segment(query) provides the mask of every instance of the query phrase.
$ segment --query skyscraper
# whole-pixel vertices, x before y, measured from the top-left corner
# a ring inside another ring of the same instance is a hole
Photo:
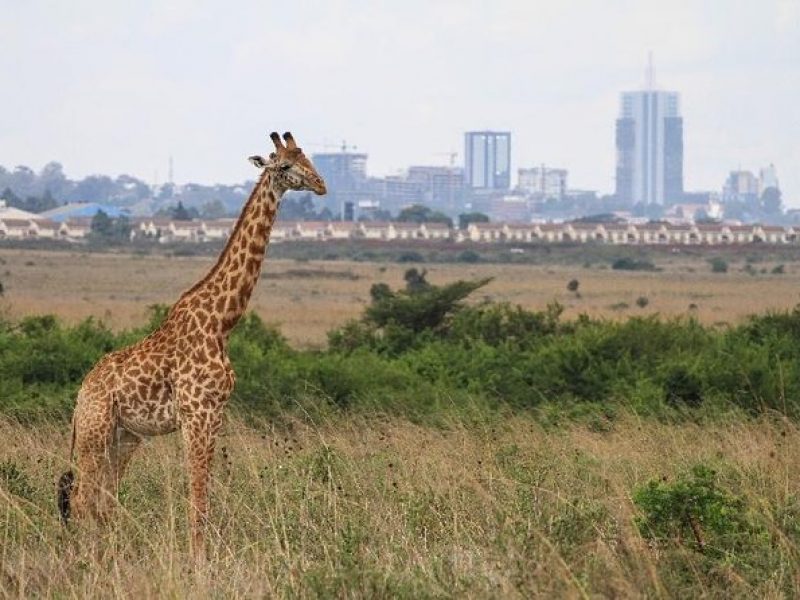
[[[510,132],[480,131],[474,131],[465,133],[465,183],[468,188],[474,191],[483,190],[507,190],[510,186]]]
[[[311,159],[315,167],[326,183],[328,193],[318,202],[323,206],[329,209],[334,215],[343,215],[348,202],[352,203],[360,200],[365,193],[367,180],[366,169],[367,154],[348,152],[345,144],[341,152],[325,153],[317,153],[312,155]]]
[[[622,93],[620,115],[616,122],[616,147],[617,151],[616,194],[619,199],[631,204],[639,203],[664,205],[680,202],[683,194],[683,124],[679,108],[679,94],[675,92],[660,91],[653,89],[652,67],[649,74],[647,90]]]

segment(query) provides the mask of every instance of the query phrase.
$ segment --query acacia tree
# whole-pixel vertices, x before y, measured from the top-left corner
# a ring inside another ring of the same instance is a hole
[[[431,222],[438,222],[445,223],[452,228],[452,220],[441,212],[435,211],[428,207],[421,204],[414,204],[401,210],[396,220],[402,222],[412,222],[416,223]]]

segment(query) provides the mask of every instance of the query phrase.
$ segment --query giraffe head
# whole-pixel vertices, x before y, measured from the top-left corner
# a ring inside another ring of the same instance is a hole
[[[257,167],[270,171],[274,184],[285,189],[311,191],[318,195],[324,195],[327,191],[325,183],[314,167],[310,160],[305,156],[301,148],[297,147],[291,132],[284,133],[283,138],[285,146],[277,132],[272,132],[270,136],[275,146],[275,152],[271,153],[268,159],[258,156],[252,156],[248,159]]]

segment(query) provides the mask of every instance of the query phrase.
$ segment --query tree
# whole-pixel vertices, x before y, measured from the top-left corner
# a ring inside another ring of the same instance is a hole
[[[113,220],[112,235],[115,241],[122,242],[129,241],[132,228],[129,218],[122,214],[121,216]]]
[[[458,216],[459,229],[464,230],[468,228],[471,223],[488,223],[490,220],[487,214],[476,212],[472,212],[470,213],[463,213]]]
[[[430,283],[426,280],[427,270],[423,269],[421,272],[414,268],[409,268],[404,275],[404,279],[406,282],[406,291],[410,294],[418,293],[430,289]]]
[[[192,219],[192,216],[188,210],[183,205],[182,201],[179,201],[177,205],[172,212],[172,218],[179,221],[188,221]]]
[[[412,222],[416,223],[435,222],[447,223],[452,228],[452,220],[441,212],[435,211],[426,206],[419,204],[414,204],[400,211],[396,220],[400,222]]]
[[[6,201],[8,207],[13,207],[20,208],[23,202],[22,199],[18,197],[10,187],[6,187],[0,195],[0,199],[1,198]]]
[[[110,177],[101,175],[93,175],[85,178],[78,183],[69,195],[70,200],[85,202],[93,202],[108,203],[108,201],[116,196],[117,189],[114,182]]]
[[[38,176],[38,187],[52,193],[57,199],[65,196],[69,189],[71,183],[66,177],[63,171],[63,167],[59,162],[51,161],[44,166]]]
[[[58,202],[53,197],[49,189],[47,189],[42,197],[38,197],[30,196],[26,199],[22,208],[34,213],[40,213],[58,207]]]
[[[418,333],[428,329],[438,329],[444,325],[446,317],[462,308],[462,301],[473,292],[489,283],[491,278],[473,281],[459,281],[443,286],[429,285],[424,291],[411,292],[407,291],[391,292],[372,303],[365,312],[365,321],[379,327],[394,325]]]
[[[224,217],[227,212],[223,203],[218,199],[207,202],[201,207],[200,213],[203,218],[210,219],[216,219]]]
[[[95,236],[103,238],[108,238],[112,236],[113,230],[113,220],[104,211],[100,210],[93,216],[90,227],[91,233]]]

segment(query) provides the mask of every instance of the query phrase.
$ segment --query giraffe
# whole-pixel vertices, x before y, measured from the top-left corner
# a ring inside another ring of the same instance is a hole
[[[192,552],[198,557],[205,554],[204,527],[207,518],[209,470],[224,408],[234,387],[235,375],[226,352],[229,334],[244,312],[259,276],[271,230],[285,190],[308,190],[320,195],[327,193],[325,183],[288,131],[282,138],[275,132],[269,134],[276,148],[267,159],[253,155],[249,160],[262,172],[217,262],[201,280],[182,294],[158,330],[132,346],[105,355],[87,375],[79,390],[73,415],[70,461],[76,458],[77,478],[71,470],[62,475],[58,484],[58,505],[63,520],[91,517],[100,522],[108,522],[117,500],[118,486],[129,460],[143,438],[181,430],[189,475],[189,519]]]

